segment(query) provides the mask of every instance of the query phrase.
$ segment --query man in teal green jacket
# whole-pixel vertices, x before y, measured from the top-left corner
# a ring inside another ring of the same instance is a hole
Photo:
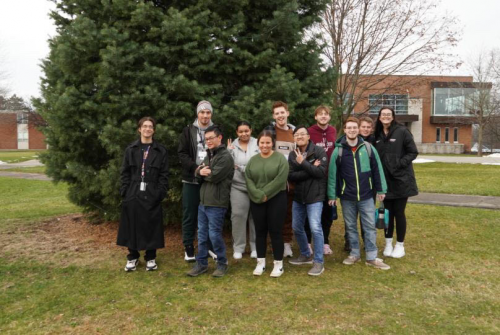
[[[383,201],[387,188],[382,166],[376,149],[362,139],[359,135],[359,120],[354,117],[349,117],[344,126],[344,136],[337,140],[335,149],[330,160],[327,193],[330,205],[336,205],[336,197],[340,198],[347,235],[351,249],[350,254],[342,263],[346,265],[352,265],[361,260],[357,223],[357,217],[359,212],[365,236],[366,265],[372,266],[379,269],[387,270],[391,268],[377,257],[378,250],[376,244],[375,209],[373,198],[374,188],[377,192],[378,201]]]

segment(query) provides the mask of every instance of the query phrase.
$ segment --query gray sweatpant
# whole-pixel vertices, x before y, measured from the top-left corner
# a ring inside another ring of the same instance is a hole
[[[232,187],[231,188],[230,198],[232,211],[231,215],[233,243],[234,252],[244,253],[246,245],[247,221],[249,224],[249,241],[251,251],[256,251],[255,238],[255,227],[253,219],[250,212],[250,200],[247,193]]]

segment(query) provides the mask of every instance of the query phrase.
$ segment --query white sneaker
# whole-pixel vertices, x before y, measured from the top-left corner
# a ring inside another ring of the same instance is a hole
[[[139,264],[139,260],[137,259],[133,259],[135,260],[128,260],[126,265],[124,269],[127,272],[135,271],[138,264]]]
[[[396,242],[396,244],[393,251],[391,255],[391,257],[396,258],[401,258],[405,256],[404,242]]]
[[[383,255],[386,257],[391,257],[393,251],[393,247],[392,243],[393,239],[391,238],[385,238],[386,244],[385,243],[385,248],[383,252]]]
[[[242,253],[238,252],[234,252],[233,254],[233,258],[236,259],[242,259]]]
[[[152,260],[147,261],[146,267],[146,271],[153,271],[158,269],[158,267],[154,259]]]
[[[257,259],[257,253],[254,249],[254,251],[251,251],[250,257],[253,259]]]
[[[276,261],[275,259],[274,263],[274,267],[270,275],[272,277],[279,277],[284,273],[283,262],[284,261]]]
[[[265,258],[257,258],[257,265],[254,271],[253,270],[253,275],[258,276],[262,275],[265,270],[265,266],[266,260]]]
[[[283,257],[289,257],[289,258],[293,257],[293,252],[291,246],[291,244],[289,243],[284,243],[284,252]]]

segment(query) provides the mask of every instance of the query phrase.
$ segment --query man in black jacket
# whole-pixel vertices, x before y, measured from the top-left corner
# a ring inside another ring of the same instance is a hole
[[[308,273],[309,275],[318,276],[322,274],[324,270],[323,250],[324,240],[321,219],[323,204],[326,195],[327,165],[327,155],[323,148],[317,146],[311,141],[307,128],[303,126],[299,126],[294,131],[294,139],[297,147],[289,156],[289,181],[294,182],[295,186],[294,198],[292,208],[293,215],[292,224],[296,239],[300,249],[300,257],[290,260],[290,263],[295,265],[310,264],[314,265]],[[312,256],[309,248],[306,234],[304,228],[306,217],[307,216],[313,238],[314,250],[314,257]]]
[[[200,185],[196,178],[196,171],[207,155],[205,139],[205,132],[207,128],[213,124],[211,119],[213,114],[213,109],[211,103],[207,101],[200,101],[197,106],[197,118],[194,122],[183,129],[180,139],[178,150],[178,155],[180,159],[182,168],[182,181],[183,185],[182,196],[182,209],[183,213],[182,226],[182,232],[183,244],[185,248],[185,261],[191,262],[195,261],[194,241],[198,222],[198,206],[200,202]]]

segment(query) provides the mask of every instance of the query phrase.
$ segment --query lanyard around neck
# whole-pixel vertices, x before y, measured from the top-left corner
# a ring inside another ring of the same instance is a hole
[[[149,150],[151,146],[147,146],[149,147],[143,152],[143,158],[141,172],[141,179],[144,180],[145,174],[145,162],[147,159],[149,152]]]

